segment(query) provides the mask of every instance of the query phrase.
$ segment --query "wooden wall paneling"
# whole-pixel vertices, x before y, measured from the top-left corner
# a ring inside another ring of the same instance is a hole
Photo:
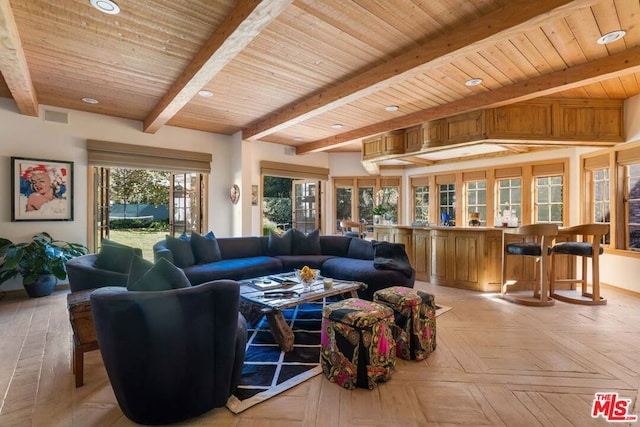
[[[416,126],[406,129],[404,137],[404,152],[407,153],[418,151],[422,148],[423,139],[422,136],[422,126]]]
[[[398,131],[394,131],[383,135],[383,148],[382,146],[383,155],[400,154],[404,153],[404,133],[403,129]]]
[[[378,136],[370,138],[364,139],[362,142],[362,159],[369,159],[377,157],[382,155],[383,151],[382,150],[382,136],[378,134]]]
[[[449,241],[447,233],[442,232],[441,230],[433,229],[430,234],[431,259],[430,260],[430,282],[436,284],[440,284],[440,282],[446,282],[448,276],[447,271],[448,267],[447,254],[449,253],[448,248]]]
[[[427,149],[431,147],[436,147],[444,144],[443,132],[444,120],[435,120],[423,123],[422,128],[422,136],[423,140],[422,144],[422,149]]]
[[[514,104],[492,109],[486,110],[486,129],[488,138],[503,139],[515,139],[519,140],[526,139],[551,139],[553,135],[552,120],[552,105],[548,102],[528,102]]]
[[[447,144],[459,143],[486,139],[485,126],[484,111],[475,111],[473,112],[467,113],[451,117],[445,119],[445,133],[444,138]]]
[[[564,100],[557,102],[558,108],[556,114],[556,138],[563,140],[604,140],[618,142],[624,142],[623,111],[623,102],[601,100],[595,101],[580,101]]]
[[[430,281],[430,275],[431,252],[430,235],[431,231],[427,229],[414,229],[412,234],[413,244],[412,246],[413,250],[413,260],[414,258],[413,266],[416,271],[416,280]]]

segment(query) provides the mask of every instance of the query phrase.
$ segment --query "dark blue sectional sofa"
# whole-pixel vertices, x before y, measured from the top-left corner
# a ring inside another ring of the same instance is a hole
[[[308,235],[292,230],[283,237],[272,236],[252,237],[216,238],[210,233],[204,236],[192,234],[192,238],[168,238],[155,244],[154,251],[155,261],[165,258],[181,268],[193,285],[220,279],[240,280],[291,271],[295,268],[306,266],[320,270],[322,276],[338,279],[360,281],[368,285],[367,289],[359,291],[360,298],[371,300],[376,290],[395,285],[414,287],[415,272],[408,263],[403,245],[384,242],[374,242],[358,238],[331,235],[319,236],[316,231]],[[209,241],[202,240],[208,237]]]

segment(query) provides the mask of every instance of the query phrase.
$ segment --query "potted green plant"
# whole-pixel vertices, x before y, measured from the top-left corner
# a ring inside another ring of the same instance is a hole
[[[23,284],[30,297],[46,296],[51,294],[58,280],[64,280],[67,276],[65,264],[70,259],[87,253],[87,248],[83,245],[53,239],[47,232],[35,234],[30,242],[14,243],[6,238],[0,238],[0,285],[20,274],[23,278]]]

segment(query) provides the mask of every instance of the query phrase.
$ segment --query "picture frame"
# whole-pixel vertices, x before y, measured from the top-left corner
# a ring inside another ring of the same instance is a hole
[[[73,192],[74,188],[73,173],[73,162],[67,161],[20,157],[11,157],[11,171],[12,181],[11,194],[12,206],[11,221],[72,221],[74,217]]]

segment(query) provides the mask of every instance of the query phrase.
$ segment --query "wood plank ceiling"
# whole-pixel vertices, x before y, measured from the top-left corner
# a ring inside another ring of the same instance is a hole
[[[116,16],[102,13],[90,6],[89,0],[0,0],[0,97],[12,97],[23,114],[38,115],[38,104],[93,112],[143,121],[145,132],[154,133],[164,124],[225,134],[243,132],[244,139],[268,141],[296,147],[299,154],[314,151],[360,151],[362,138],[454,114],[543,96],[601,99],[624,99],[640,93],[640,0],[451,0],[429,1],[407,0],[196,0],[115,0],[121,10]],[[626,30],[625,38],[607,45],[596,44],[597,37],[615,30]],[[482,78],[481,86],[468,87],[463,83],[470,78]],[[99,104],[84,104],[83,97],[97,98]],[[210,98],[196,95],[202,89],[212,92]],[[385,111],[386,105],[398,105],[398,112]]]

